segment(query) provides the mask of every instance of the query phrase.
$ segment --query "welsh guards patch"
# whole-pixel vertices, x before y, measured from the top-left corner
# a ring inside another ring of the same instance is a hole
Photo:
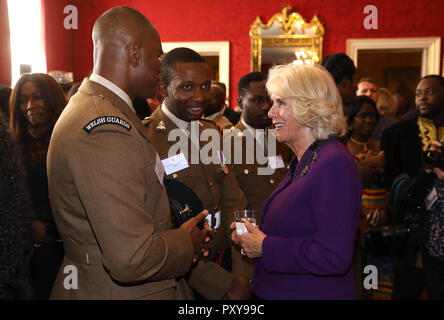
[[[129,123],[122,119],[118,117],[112,116],[103,116],[105,117],[100,117],[95,119],[89,123],[84,127],[84,130],[88,133],[89,133],[95,128],[98,126],[106,124],[110,124],[117,125],[123,127],[129,131],[130,131],[131,127]]]

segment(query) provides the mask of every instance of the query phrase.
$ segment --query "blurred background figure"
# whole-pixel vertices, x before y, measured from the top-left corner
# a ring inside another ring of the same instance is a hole
[[[226,104],[226,85],[220,82],[212,81],[211,86],[211,99],[209,105],[205,108],[204,113],[204,118],[210,120],[214,121],[218,127],[222,130],[231,128],[234,124],[224,115],[227,109],[229,109]]]
[[[358,83],[357,96],[367,96],[373,100],[376,105],[380,98],[378,85],[374,79],[370,78],[361,78]],[[381,140],[382,134],[383,131],[397,122],[395,119],[392,119],[383,115],[379,115],[379,120],[376,126],[373,131],[372,138],[379,141]]]
[[[67,100],[68,100],[77,93],[78,89],[80,88],[81,82],[78,82],[74,84],[70,89],[68,93]]]
[[[63,90],[64,95],[67,100],[69,100],[69,96],[70,90],[72,87],[74,83],[73,77],[73,73],[72,72],[60,71],[49,71],[48,74],[49,75],[54,78],[59,85],[60,85]]]
[[[369,154],[377,155],[381,152],[379,141],[372,139],[372,134],[379,120],[379,114],[376,105],[372,99],[366,96],[359,96],[355,102],[351,105],[350,111],[347,121],[349,128],[348,134],[347,147],[354,157],[357,163],[361,162],[360,170],[362,185],[362,193],[361,212],[359,226],[360,229],[358,255],[361,266],[359,269],[362,274],[364,265],[375,265],[378,269],[378,289],[374,289],[364,292],[363,297],[369,299],[391,299],[393,283],[393,278],[392,263],[388,252],[377,251],[373,246],[367,246],[365,241],[371,234],[371,229],[380,227],[385,225],[387,221],[386,209],[388,198],[388,190],[384,187],[382,179],[384,162],[382,161],[374,162],[366,160]]]
[[[393,119],[395,114],[395,101],[392,94],[390,90],[386,88],[381,87],[378,89],[379,93],[379,98],[377,103],[377,107],[378,111],[380,114],[389,118]]]
[[[35,219],[32,223],[34,240],[34,251],[31,262],[31,275],[37,299],[48,299],[63,257],[63,248],[52,214],[49,201],[46,167],[46,159],[51,133],[56,122],[66,104],[64,92],[58,83],[50,75],[36,73],[34,74],[25,74],[20,78],[12,92],[10,103],[10,130],[17,143],[23,150],[24,159],[28,177],[27,181],[33,207],[36,214]]]
[[[157,107],[161,106],[164,99],[163,93],[159,87],[160,86],[157,86],[155,95],[153,97],[145,99],[137,98],[133,101],[133,106],[139,119],[142,120],[147,119],[145,118],[150,117]]]
[[[4,119],[4,121],[9,121],[9,101],[12,90],[11,88],[3,85],[0,85],[0,113],[3,113]]]
[[[337,53],[326,56],[322,61],[322,66],[330,73],[333,78],[338,89],[342,99],[343,108],[343,112],[347,117],[349,110],[349,105],[356,100],[356,96],[358,77],[358,73],[353,61],[346,54],[342,53]]]
[[[149,108],[150,114],[152,114],[156,108],[162,105],[164,99],[164,95],[161,91],[158,84],[156,91],[156,92],[154,96],[145,100],[147,101]]]
[[[393,96],[395,103],[395,118],[399,120],[407,120],[416,118],[419,114],[419,110],[415,106],[415,94],[411,91],[409,87],[405,86],[400,86],[396,91]]]
[[[31,299],[33,296],[31,286],[29,268],[29,261],[33,245],[31,227],[32,212],[30,199],[27,190],[25,169],[23,163],[21,154],[19,149],[14,142],[7,129],[5,120],[0,113],[0,300]]]

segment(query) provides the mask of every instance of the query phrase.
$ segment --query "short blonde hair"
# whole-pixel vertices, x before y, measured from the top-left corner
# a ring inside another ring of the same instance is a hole
[[[380,87],[378,90],[379,92],[379,100],[378,98],[377,108],[380,113],[381,114],[389,117],[393,117],[395,112],[395,101],[391,92],[389,89]]]
[[[330,73],[321,66],[315,65],[301,65],[289,64],[276,66],[270,69],[266,87],[270,95],[276,95],[283,99],[289,99],[296,119],[300,124],[310,128],[315,139],[326,139],[330,136],[335,136],[340,137],[345,135],[347,129],[346,120],[343,113],[342,100],[336,85]]]

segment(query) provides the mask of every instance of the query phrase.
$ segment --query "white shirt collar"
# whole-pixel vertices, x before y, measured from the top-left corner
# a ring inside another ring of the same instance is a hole
[[[108,89],[114,93],[118,96],[129,105],[131,109],[135,112],[132,101],[131,100],[127,93],[110,81],[103,77],[93,72],[89,78],[90,80],[100,84]]]
[[[221,114],[220,112],[217,112],[209,116],[205,117],[204,118],[204,119],[213,120]]]
[[[188,127],[190,123],[190,122],[185,121],[177,117],[171,112],[169,110],[165,103],[166,102],[163,102],[161,108],[161,109],[166,116],[175,124],[178,128],[186,130]]]

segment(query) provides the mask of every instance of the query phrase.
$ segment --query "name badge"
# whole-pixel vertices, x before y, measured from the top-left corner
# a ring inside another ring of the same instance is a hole
[[[431,210],[430,209],[437,200],[438,199],[437,192],[435,188],[433,188],[431,192],[428,195],[425,200],[425,205],[426,203],[427,210]]]
[[[277,155],[277,156],[268,157],[269,164],[271,168],[271,169],[275,169],[284,168],[285,166],[281,155]]]
[[[165,169],[166,174],[169,175],[187,168],[189,167],[188,163],[183,153],[179,154],[162,160],[162,163]]]
[[[161,162],[158,154],[156,154],[156,161],[155,168],[155,172],[159,181],[160,185],[163,186],[164,175],[165,171],[162,162]]]
[[[212,214],[208,214],[206,218],[207,222],[208,222],[209,226],[215,230],[219,228],[220,227],[221,219],[221,212],[219,211],[217,212]]]

